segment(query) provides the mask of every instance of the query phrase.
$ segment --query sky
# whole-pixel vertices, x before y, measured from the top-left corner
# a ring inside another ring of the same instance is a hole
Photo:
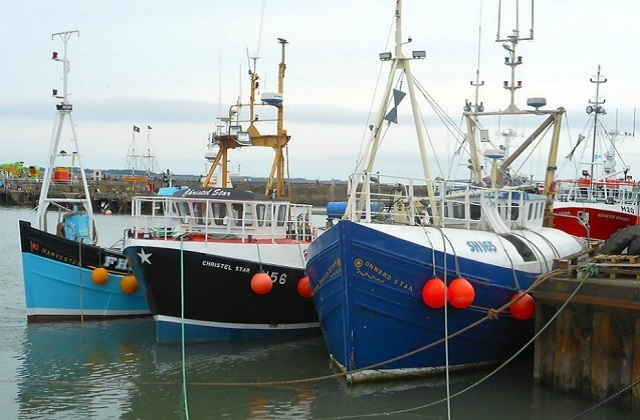
[[[135,124],[142,130],[134,136],[140,149],[151,146],[160,170],[170,169],[177,174],[204,174],[207,166],[204,157],[216,117],[223,116],[239,96],[246,102],[249,89],[247,55],[258,56],[257,68],[263,92],[277,91],[277,67],[282,54],[276,38],[286,38],[285,127],[292,138],[288,150],[289,176],[312,179],[346,179],[355,168],[372,109],[377,109],[375,91],[389,72],[377,54],[392,50],[389,37],[395,6],[394,0],[327,0],[323,1],[277,0],[239,0],[175,1],[155,0],[65,1],[0,0],[0,36],[4,39],[0,60],[3,76],[0,103],[0,163],[23,161],[28,165],[46,166],[57,100],[51,97],[51,89],[62,89],[62,64],[51,60],[52,51],[63,52],[63,42],[54,33],[79,30],[68,42],[70,102],[74,105],[73,117],[85,169],[125,169]],[[539,0],[535,2],[534,40],[520,42],[517,53],[524,58],[517,78],[524,81],[516,99],[523,107],[527,97],[545,97],[550,108],[564,107],[567,111],[560,155],[565,156],[588,121],[584,109],[595,92],[590,80],[600,64],[608,82],[600,86],[608,114],[601,119],[606,126],[632,132],[640,91],[640,52],[636,45],[640,35],[640,3],[581,0]],[[509,76],[500,42],[496,44],[498,0],[403,1],[403,38],[412,37],[404,51],[425,50],[428,58],[411,62],[414,75],[452,120],[459,124],[465,99],[473,99],[476,69],[485,83],[478,93],[486,108],[504,108],[509,97],[501,85]],[[385,140],[385,155],[380,154],[377,161],[380,172],[399,170],[419,176],[418,150],[410,128],[398,128],[399,138]],[[433,174],[443,173],[457,146],[453,135],[440,127],[437,117],[424,107]],[[231,154],[232,171],[255,177],[268,175],[273,153],[262,148],[246,148]],[[619,145],[627,164],[640,175],[640,137],[628,137]],[[513,0],[504,0],[501,28],[504,34],[515,28],[515,19],[508,6]],[[521,1],[520,31],[528,31],[530,24],[527,1]],[[399,110],[400,125],[411,122],[408,100]],[[71,144],[71,134],[64,129],[61,148]]]

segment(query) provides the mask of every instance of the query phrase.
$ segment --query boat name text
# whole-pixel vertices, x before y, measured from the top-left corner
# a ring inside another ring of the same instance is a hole
[[[327,268],[325,272],[321,277],[318,283],[318,285],[322,285],[326,280],[335,276],[341,273],[341,269],[342,265],[341,260],[342,259],[338,258],[337,259],[333,261],[329,267]]]
[[[413,286],[399,279],[393,277],[393,276],[369,261],[364,261],[360,258],[354,259],[354,265],[356,268],[356,272],[363,277],[369,278],[380,283],[390,282],[397,287],[413,292]]]
[[[199,190],[188,188],[182,196],[212,196],[227,197],[231,195],[231,192],[223,189],[217,188],[213,189]]]
[[[128,268],[128,264],[126,258],[120,258],[108,255],[105,255],[104,260],[102,266],[106,268],[111,268],[117,270],[126,271]]]
[[[497,252],[497,248],[492,241],[466,241],[467,244],[472,252],[485,253],[493,253]]]

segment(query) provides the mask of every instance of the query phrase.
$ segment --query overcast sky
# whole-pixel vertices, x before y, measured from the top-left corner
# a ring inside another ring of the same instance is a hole
[[[125,168],[134,124],[142,129],[135,139],[142,149],[146,144],[147,126],[151,126],[150,141],[160,167],[179,173],[204,174],[207,137],[214,129],[215,120],[241,95],[246,102],[248,90],[247,54],[260,57],[257,69],[263,91],[276,91],[280,48],[276,38],[287,38],[285,92],[285,127],[292,138],[289,148],[290,176],[314,179],[344,179],[354,170],[380,71],[379,53],[392,48],[387,45],[395,4],[393,0],[341,0],[307,1],[295,0],[119,1],[20,1],[0,0],[2,91],[0,98],[0,163],[22,161],[27,165],[45,165],[56,111],[50,89],[62,89],[61,64],[51,60],[51,51],[63,52],[63,42],[52,33],[79,30],[67,45],[72,68],[68,78],[74,117],[85,168]],[[546,97],[550,108],[565,107],[569,115],[563,131],[563,157],[587,122],[584,109],[595,92],[590,80],[600,64],[608,82],[600,87],[608,113],[603,120],[608,127],[615,127],[617,113],[619,130],[631,131],[640,93],[639,3],[630,1],[536,0],[534,42],[521,42],[518,52],[524,59],[518,77],[525,84],[516,97],[523,108],[527,97]],[[472,99],[474,92],[468,81],[474,79],[478,62],[478,34],[480,38],[480,78],[486,82],[479,95],[488,109],[505,108],[508,97],[501,84],[510,77],[503,63],[505,52],[496,40],[498,0],[404,1],[404,35],[414,39],[404,50],[426,50],[428,59],[412,62],[413,73],[454,121],[459,122],[465,99]],[[271,161],[271,151],[242,149],[231,156],[233,169],[249,176],[267,176]],[[380,168],[417,170],[417,149],[413,142],[387,142],[388,157],[379,157]],[[426,121],[438,160],[447,161],[456,147],[452,135],[436,128],[437,120],[425,106]],[[640,172],[640,154],[634,154],[640,137],[625,140],[627,163]],[[504,33],[514,27],[512,16],[502,16]],[[529,30],[529,17],[521,10],[520,30]],[[410,122],[408,103],[400,111],[400,122]],[[63,133],[63,147],[72,135]]]

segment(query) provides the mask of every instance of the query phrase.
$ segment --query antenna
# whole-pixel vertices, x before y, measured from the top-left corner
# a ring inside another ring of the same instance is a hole
[[[508,52],[509,56],[505,58],[505,65],[509,66],[511,70],[511,75],[510,80],[503,82],[503,87],[510,92],[510,103],[506,110],[508,112],[518,112],[520,111],[515,104],[515,92],[522,87],[522,81],[517,81],[515,75],[516,67],[522,63],[522,57],[516,54],[517,45],[520,41],[533,40],[534,26],[534,0],[530,0],[531,7],[531,16],[529,33],[529,37],[521,37],[519,28],[520,12],[520,1],[516,0],[512,3],[515,5],[514,15],[515,13],[515,29],[512,30],[510,35],[501,36],[502,0],[499,0],[498,22],[498,26],[496,38],[496,42],[501,42],[504,49]]]
[[[600,88],[600,84],[606,83],[608,80],[601,75],[601,67],[598,65],[597,73],[595,77],[590,78],[590,82],[596,84],[596,93],[594,101],[589,100],[589,104],[586,108],[587,114],[594,116],[593,138],[592,145],[592,153],[590,167],[591,167],[590,174],[590,179],[593,183],[596,151],[597,134],[598,126],[598,115],[600,114],[604,115],[607,113],[601,105],[605,103],[605,99],[601,101],[599,92]]]
[[[51,59],[62,64],[63,72],[63,90],[62,95],[58,95],[58,89],[53,89],[53,97],[61,99],[61,103],[56,105],[57,116],[51,138],[49,162],[44,175],[38,207],[39,228],[46,231],[46,212],[49,205],[61,202],[82,204],[89,217],[93,218],[93,214],[85,171],[82,164],[78,138],[72,116],[73,107],[68,98],[68,74],[70,70],[70,63],[67,52],[67,44],[73,34],[79,35],[79,30],[51,34],[52,41],[57,35],[63,42],[64,46],[62,59],[57,52],[53,52]],[[62,200],[47,196],[49,190],[57,156],[64,156],[69,155],[77,157],[84,194],[84,198],[67,198]],[[60,140],[65,118],[68,118],[75,150],[69,154],[59,151]],[[93,227],[90,223],[89,232],[89,237],[94,238]]]
[[[259,54],[259,50],[261,41],[261,37],[263,25],[265,11],[266,5],[266,0],[263,0],[263,6],[261,15],[261,19],[259,28],[258,41],[256,49],[256,54],[254,55],[258,56]]]
[[[250,59],[251,59],[249,54],[248,47],[246,47],[246,53],[248,65],[248,74],[251,75],[252,73],[251,63]]]
[[[473,104],[472,104],[467,101],[465,104],[464,111],[469,113],[473,107],[475,113],[484,112],[484,107],[483,103],[479,103],[479,87],[484,86],[485,82],[480,80],[480,68],[481,48],[482,20],[482,2],[480,2],[479,18],[478,35],[478,45],[477,60],[476,77],[475,82],[471,80],[470,85],[475,87],[475,100]]]

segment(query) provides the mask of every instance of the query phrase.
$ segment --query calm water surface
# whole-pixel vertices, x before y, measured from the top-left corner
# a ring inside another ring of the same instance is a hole
[[[159,345],[155,342],[153,321],[149,319],[111,321],[26,324],[19,242],[18,219],[35,221],[35,213],[27,209],[0,207],[0,396],[1,418],[38,419],[179,419],[189,417],[193,419],[225,418],[356,418],[387,414],[391,418],[447,419],[447,407],[445,403],[431,404],[447,396],[445,377],[348,386],[342,379],[326,379],[290,384],[290,380],[322,377],[334,373],[320,334],[295,339],[232,343],[187,345],[184,354],[180,345]],[[524,358],[450,402],[451,417],[455,419],[569,419],[587,410],[596,403],[580,397],[570,396],[533,384],[531,358]],[[111,245],[119,239],[128,223],[128,216],[97,216],[97,223],[102,245]],[[580,417],[584,419],[633,419],[631,413],[610,404]],[[489,371],[451,375],[450,394],[456,393],[481,380]]]

